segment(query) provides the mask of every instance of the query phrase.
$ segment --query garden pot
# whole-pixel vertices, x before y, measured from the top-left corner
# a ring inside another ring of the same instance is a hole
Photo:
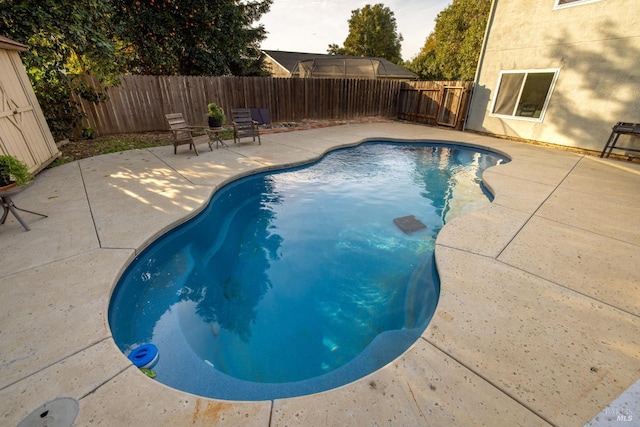
[[[0,183],[0,193],[10,189],[16,186],[16,184],[15,182],[11,182],[5,185],[2,185],[2,183]]]
[[[222,127],[222,122],[220,119],[216,119],[213,117],[208,116],[208,124],[210,128],[218,128]]]
[[[9,175],[7,166],[1,165],[0,165],[0,188],[1,188],[8,185],[12,182]]]

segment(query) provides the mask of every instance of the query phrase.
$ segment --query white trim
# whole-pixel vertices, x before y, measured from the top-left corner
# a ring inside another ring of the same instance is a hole
[[[553,9],[555,10],[568,8],[571,7],[587,4],[597,2],[602,0],[579,0],[575,1],[565,4],[559,5],[559,0],[555,0]]]
[[[479,81],[483,66],[488,42],[489,34],[494,22],[495,12],[497,5],[497,0],[491,0],[489,16],[484,34],[481,48],[474,77],[474,83],[471,90],[468,106],[464,119],[462,129],[463,133],[467,129],[467,125],[471,112],[471,106],[472,106],[477,92],[476,88],[479,87]]]
[[[501,70],[498,77],[495,87],[495,95],[492,100],[489,112],[489,116],[515,120],[534,122],[542,122],[544,119],[548,105],[550,101],[560,70],[559,68],[549,68],[545,69],[531,69],[509,70]],[[493,113],[498,96],[498,92],[503,74],[526,74],[521,85],[517,100],[514,107],[514,112],[519,104],[523,89],[527,79],[528,74],[532,74],[534,73],[554,73],[548,92],[541,110],[540,117],[534,118],[512,115],[499,114]]]

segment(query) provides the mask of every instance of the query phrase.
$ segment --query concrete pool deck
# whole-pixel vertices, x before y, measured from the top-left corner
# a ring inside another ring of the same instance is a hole
[[[348,125],[262,136],[262,145],[246,143],[209,151],[203,141],[198,158],[182,146],[174,156],[172,146],[123,152],[86,159],[43,171],[30,188],[14,197],[16,206],[49,215],[43,218],[20,212],[32,230],[27,233],[11,214],[0,230],[2,253],[0,257],[0,425],[14,426],[44,403],[62,396],[78,399],[80,408],[75,425],[241,426],[328,425],[562,425],[639,425],[638,393],[625,393],[632,401],[611,403],[640,378],[640,164],[603,159],[468,133],[396,122]],[[437,238],[436,257],[442,287],[437,312],[420,339],[402,356],[371,375],[337,389],[303,397],[257,402],[216,401],[174,390],[144,376],[114,345],[107,321],[108,300],[120,274],[134,255],[155,237],[199,211],[216,189],[238,175],[314,160],[331,148],[375,137],[405,140],[442,140],[476,145],[504,152],[514,160],[484,172],[485,183],[495,193],[495,201],[451,220]],[[618,416],[631,416],[632,422],[623,422]]]

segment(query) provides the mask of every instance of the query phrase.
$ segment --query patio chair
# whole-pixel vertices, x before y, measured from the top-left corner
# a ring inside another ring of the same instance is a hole
[[[194,141],[192,132],[198,129],[188,125],[183,117],[182,113],[171,113],[164,115],[174,138],[173,146],[174,144],[174,154],[177,154],[177,147],[180,145],[184,145],[189,144],[189,149],[193,148],[196,155],[199,155]]]
[[[253,137],[253,141],[255,142],[257,136],[259,145],[261,145],[260,134],[258,124],[256,121],[252,120],[251,114],[251,110],[247,108],[241,109],[232,109],[231,112],[234,134],[234,143],[240,142],[240,137]]]

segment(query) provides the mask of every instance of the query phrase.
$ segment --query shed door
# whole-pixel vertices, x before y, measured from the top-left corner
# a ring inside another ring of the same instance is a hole
[[[21,61],[17,52],[0,49],[0,154],[6,154],[13,155],[25,162],[31,171],[40,170],[58,156],[58,150],[40,108]]]

